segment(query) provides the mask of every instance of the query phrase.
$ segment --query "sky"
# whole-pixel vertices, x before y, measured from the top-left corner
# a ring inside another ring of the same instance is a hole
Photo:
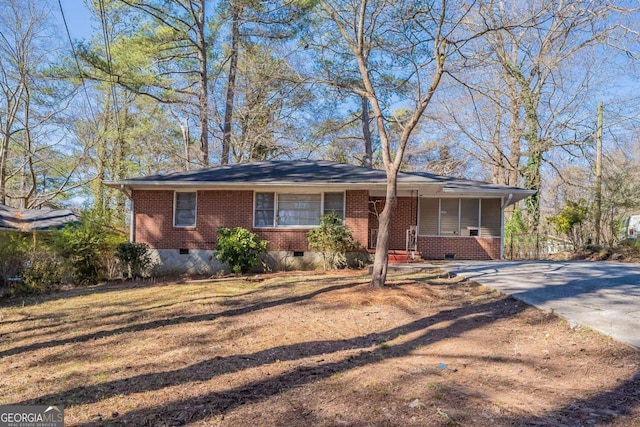
[[[88,9],[85,4],[84,0],[60,0],[54,13],[58,20],[62,29],[64,29],[62,14],[60,10],[60,4],[62,8],[72,40],[77,40],[88,39],[94,31],[92,27],[97,27],[98,23],[93,21],[92,20]]]
[[[635,70],[624,70],[615,78],[609,80],[609,99],[594,99],[592,107],[595,122],[597,101],[605,101],[605,107],[605,134],[605,145],[611,144],[616,147],[616,136],[606,134],[611,131],[612,122],[619,122],[615,128],[622,127],[628,127],[634,130],[638,125],[638,118],[634,113],[633,117],[628,117],[624,114],[620,114],[615,105],[623,100],[629,103],[629,98],[638,99],[640,85]],[[93,19],[86,5],[87,0],[49,0],[53,8],[52,13],[58,20],[64,39],[64,43],[69,43],[64,27],[62,16],[62,11],[66,20],[71,39],[75,42],[82,40],[87,40],[94,36],[101,34],[100,23]],[[620,133],[620,128],[615,131]]]

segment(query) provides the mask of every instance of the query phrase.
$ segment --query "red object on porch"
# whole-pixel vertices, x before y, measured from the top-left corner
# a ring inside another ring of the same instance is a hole
[[[388,255],[389,253],[389,264],[409,263],[422,261],[421,257],[420,257],[419,253],[415,252],[414,258],[412,260],[411,252],[407,252],[406,250],[389,250]],[[367,249],[370,254],[375,254],[375,249]]]

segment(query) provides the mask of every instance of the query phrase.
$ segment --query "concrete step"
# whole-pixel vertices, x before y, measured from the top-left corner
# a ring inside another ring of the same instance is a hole
[[[418,262],[422,261],[419,254],[415,253],[414,257],[411,256],[411,251],[407,252],[406,250],[389,250],[388,253],[389,264],[407,263]],[[374,254],[376,249],[368,249],[368,253]]]

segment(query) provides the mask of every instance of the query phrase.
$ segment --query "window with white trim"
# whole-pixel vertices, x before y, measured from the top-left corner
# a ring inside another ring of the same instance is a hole
[[[334,214],[344,219],[344,192],[312,193],[290,193],[256,192],[254,206],[254,224],[255,228],[266,227],[312,227],[320,225],[320,215]]]
[[[254,221],[255,227],[270,227],[274,226],[275,198],[275,193],[256,193],[255,198],[255,217]]]
[[[197,192],[175,192],[174,201],[174,227],[192,227],[196,225],[196,216],[197,196]]]

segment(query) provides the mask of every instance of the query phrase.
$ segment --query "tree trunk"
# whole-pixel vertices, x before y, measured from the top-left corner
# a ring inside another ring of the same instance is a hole
[[[386,280],[388,268],[388,257],[390,229],[391,220],[397,204],[397,172],[388,174],[385,205],[378,217],[378,231],[376,243],[376,249],[373,268],[372,270],[371,287],[378,289],[384,287]]]
[[[179,123],[182,133],[184,145],[184,150],[185,160],[184,167],[186,171],[190,170],[190,163],[189,144],[190,140],[189,123],[189,118],[185,116],[185,122],[184,126],[180,121]]]
[[[8,128],[3,132],[2,141],[2,145],[0,148],[0,204],[6,204],[6,189],[7,163],[9,144],[10,133]]]
[[[232,23],[232,39],[229,63],[229,73],[227,85],[227,89],[223,129],[223,136],[221,160],[221,165],[225,165],[229,163],[229,156],[231,143],[233,111],[234,107],[235,89],[237,69],[239,42],[240,35],[239,32],[239,23],[241,7],[235,2],[231,5]]]
[[[362,123],[363,134],[365,149],[365,153],[364,166],[368,168],[372,168],[373,160],[372,137],[370,126],[369,110],[369,106],[368,99],[362,95],[361,99],[362,105],[362,113],[361,117]]]
[[[9,146],[13,125],[18,113],[19,101],[22,98],[25,88],[22,80],[14,93],[8,90],[3,91],[3,95],[5,96],[6,107],[5,112],[5,124],[2,136],[2,144],[0,148],[0,204],[6,204],[7,194],[6,190],[7,178],[7,167],[9,155]]]
[[[542,164],[542,152],[536,148],[529,156],[525,177],[525,183],[524,187],[527,189],[536,190],[537,192],[526,199],[527,210],[529,215],[531,231],[533,233],[537,233],[539,228],[541,213],[539,192],[541,184],[541,174],[540,172]]]
[[[596,160],[595,183],[595,211],[594,215],[595,225],[595,245],[600,246],[601,236],[602,202],[602,140],[603,118],[603,104],[601,100],[598,105],[598,115],[596,135]]]
[[[28,162],[28,153],[25,149],[23,156],[23,162],[22,166],[20,170],[21,171],[20,176],[20,209],[27,209],[27,178],[26,180],[27,175],[26,171]]]
[[[108,160],[108,141],[107,139],[109,134],[107,130],[111,125],[111,98],[107,93],[104,99],[103,123],[97,122],[96,134],[98,139],[96,143],[96,177],[91,183],[94,200],[94,210],[103,216],[107,213],[108,208],[106,188],[102,183],[107,178]],[[104,125],[104,129],[99,128]]]
[[[112,172],[117,179],[125,179],[126,169],[125,163],[126,159],[126,152],[125,129],[128,118],[128,110],[129,106],[126,102],[122,107],[122,111],[118,111],[118,107],[114,105],[114,116],[121,116],[121,119],[116,119],[116,123],[117,129],[114,144],[114,151],[112,159],[114,163]],[[118,191],[115,195],[115,205],[116,225],[125,226],[126,204],[126,200],[124,192]]]
[[[196,21],[197,25],[197,51],[199,67],[199,103],[200,109],[199,113],[200,141],[200,151],[201,157],[200,162],[203,167],[209,166],[208,117],[208,82],[207,59],[207,44],[205,38],[205,0],[202,0],[200,9],[199,9]]]
[[[515,82],[511,76],[505,76],[508,83],[508,94],[510,101],[510,123],[509,130],[510,144],[509,167],[507,185],[514,186],[518,185],[520,170],[519,166],[521,157],[521,140],[522,132],[520,124],[520,106],[519,97]]]
[[[24,165],[23,163],[21,182],[22,186],[21,199],[22,197],[21,206],[24,210],[31,207],[31,200],[36,189],[36,177],[33,165],[33,146],[31,128],[31,99],[29,87],[25,88],[23,119],[24,121],[24,128],[23,132],[24,138]]]
[[[507,168],[505,164],[505,157],[502,148],[501,130],[502,124],[502,111],[498,104],[496,104],[495,113],[495,128],[492,136],[493,152],[493,171],[492,175],[493,183],[502,185],[506,184],[506,180]]]

